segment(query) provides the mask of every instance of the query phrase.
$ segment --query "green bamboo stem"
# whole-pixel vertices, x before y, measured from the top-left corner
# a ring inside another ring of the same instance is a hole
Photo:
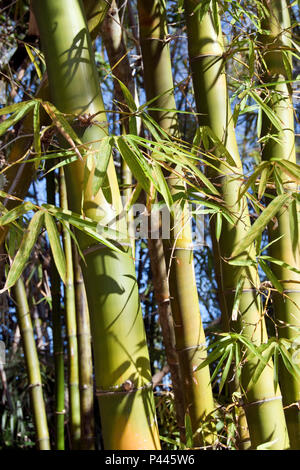
[[[71,444],[73,449],[79,449],[80,445],[81,433],[80,398],[79,387],[79,374],[78,351],[76,313],[75,293],[74,282],[72,247],[72,241],[70,233],[70,227],[68,223],[64,223],[62,227],[63,243],[66,261],[66,279],[64,288],[65,300],[65,318],[68,347],[68,374],[69,396],[69,410],[71,434]],[[65,181],[64,170],[60,168],[59,180],[60,196],[60,204],[62,208],[68,210],[68,205],[67,190]]]
[[[227,207],[236,218],[234,227],[223,219],[221,236],[219,242],[214,241],[214,252],[215,260],[219,265],[217,270],[221,274],[219,287],[227,315],[226,321],[231,329],[242,332],[257,345],[267,340],[267,336],[259,292],[259,280],[255,267],[237,267],[222,261],[230,258],[236,244],[247,235],[250,223],[246,200],[237,201],[242,173],[242,167],[236,143],[235,132],[230,109],[223,60],[223,44],[221,26],[217,34],[210,9],[200,20],[200,13],[193,10],[200,4],[199,0],[185,0],[185,6],[189,53],[197,109],[200,126],[209,126],[226,147],[235,162],[231,167],[220,159],[213,162],[224,175],[221,179],[218,170],[211,175],[219,178],[215,181],[220,183],[220,191]],[[263,443],[273,441],[270,448],[283,449],[289,446],[285,420],[279,390],[274,391],[273,378],[273,367],[271,363],[264,370],[256,384],[249,382],[257,364],[256,360],[248,360],[242,368],[242,385],[246,392],[244,397],[246,414],[253,449]],[[236,286],[242,275],[245,279],[239,306],[240,314],[237,321],[232,321],[231,315]],[[255,247],[251,247],[247,257],[253,257]],[[215,156],[220,157],[217,151]]]
[[[64,450],[65,446],[64,429],[65,412],[64,401],[65,388],[64,377],[64,356],[62,332],[60,290],[60,277],[54,262],[51,258],[50,274],[52,305],[52,320],[53,342],[53,348],[55,375],[55,446],[57,450]],[[53,171],[47,175],[46,186],[47,184],[47,200],[49,204],[55,205],[55,175]]]
[[[263,77],[265,82],[270,83],[280,82],[268,89],[270,96],[267,100],[267,105],[271,108],[282,124],[282,128],[279,132],[271,123],[265,113],[263,113],[262,126],[262,136],[270,134],[276,134],[276,139],[269,138],[262,147],[262,159],[266,161],[272,158],[296,163],[294,120],[294,114],[291,84],[282,82],[289,80],[288,66],[292,71],[292,60],[288,51],[291,47],[289,10],[285,0],[273,0],[264,2],[270,15],[263,21],[263,28],[269,32],[260,38],[263,47],[262,51],[267,69]],[[280,338],[287,338],[291,340],[299,338],[299,333],[295,328],[300,328],[300,296],[299,291],[300,275],[281,266],[273,265],[272,270],[276,277],[280,280],[284,290],[283,294],[274,293],[273,298],[275,317],[279,324],[278,333]],[[299,209],[294,201],[289,209],[284,206],[276,216],[278,224],[276,228],[271,224],[268,231],[270,242],[282,237],[270,246],[269,250],[270,256],[300,269],[300,242],[298,229]],[[292,376],[281,362],[279,370],[279,375],[288,430],[292,449],[300,449],[300,412],[299,408],[300,392],[300,380]],[[297,184],[291,182],[287,174],[279,170],[285,191],[297,191]]]
[[[32,145],[33,125],[33,111],[25,115],[20,133],[25,135],[13,143],[11,149],[8,159],[8,164],[11,165],[5,173],[7,182],[4,188],[5,192],[12,195],[17,198],[23,199],[27,193],[36,171],[34,162],[26,162],[27,158],[21,163],[17,163],[26,153]],[[111,0],[84,0],[84,5],[88,21],[88,25],[90,33],[95,38],[108,9]],[[49,100],[49,90],[47,77],[45,75],[37,92],[36,97],[46,101]],[[0,244],[1,246],[7,234],[8,226],[0,227]],[[49,119],[45,112],[41,112],[40,117],[40,126],[46,125]],[[6,199],[3,203],[8,209],[12,209],[18,202]]]
[[[150,386],[151,380],[151,373],[133,261],[126,251],[128,240],[125,241],[124,254],[105,247],[86,235],[77,234],[77,238],[85,256],[85,262],[82,266],[91,318],[91,327],[95,365],[96,389],[100,411],[105,449],[156,449],[160,448],[153,396]],[[61,111],[78,115],[85,113],[98,113],[96,119],[101,125],[92,122],[89,127],[81,128],[81,138],[83,142],[89,142],[91,151],[97,151],[100,139],[107,135],[106,118],[95,65],[92,55],[91,45],[81,1],[73,0],[62,2],[58,0],[46,0],[42,2],[34,0],[33,6],[40,32],[46,61],[52,100]],[[85,166],[85,162],[79,160],[67,166],[66,175],[70,208],[97,221],[101,220],[101,213],[111,204],[119,214],[122,210],[116,175],[112,159],[108,165],[107,176],[111,189],[105,191],[107,201],[101,189],[95,196],[92,192],[92,181],[94,170]],[[87,171],[89,177],[84,185],[84,176]]]
[[[206,356],[205,349],[205,336],[201,320],[193,261],[193,251],[190,216],[186,205],[183,211],[178,205],[175,209],[176,216],[172,219],[172,227],[170,240],[166,240],[164,246],[167,268],[170,274],[169,283],[171,298],[171,305],[176,341],[176,347],[179,358],[184,387],[185,401],[185,412],[189,413],[194,433],[197,431],[214,409],[213,398],[208,367],[195,371],[196,367],[202,363]],[[167,34],[165,2],[156,0],[138,1],[138,8],[140,28],[140,39],[144,68],[144,80],[146,95],[148,100],[158,97],[152,105],[161,111],[153,111],[152,115],[159,125],[174,138],[179,136],[178,125],[176,111],[169,111],[176,109],[169,44],[166,38]],[[214,442],[213,427],[209,423],[203,430],[202,435],[198,434],[195,438],[195,443],[205,443],[210,444]],[[169,177],[168,182],[174,196],[178,191],[178,186],[182,185],[177,177]]]
[[[83,450],[95,450],[94,414],[94,399],[93,376],[92,350],[91,345],[91,338],[90,321],[86,293],[77,249],[73,243],[74,280],[76,303],[77,330],[79,361],[79,373],[80,395],[81,425],[81,439],[80,448]]]
[[[49,435],[46,412],[42,389],[42,384],[39,361],[36,346],[30,313],[27,300],[27,297],[23,281],[20,277],[13,289],[13,294],[16,300],[18,321],[20,328],[22,339],[28,377],[34,423],[35,427],[37,447],[41,450],[50,450],[50,442]]]

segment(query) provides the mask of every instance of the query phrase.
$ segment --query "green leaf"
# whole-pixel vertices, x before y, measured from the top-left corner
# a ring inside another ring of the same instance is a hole
[[[31,253],[32,249],[35,244],[41,228],[44,218],[44,211],[39,211],[34,214],[22,239],[20,247],[15,257],[11,267],[9,271],[7,279],[4,288],[1,293],[13,286],[18,279],[19,279]]]
[[[232,362],[234,350],[234,347],[233,344],[230,350],[226,364],[224,368],[223,374],[222,374],[220,383],[219,388],[219,395],[220,395],[225,383],[229,373]]]
[[[93,181],[92,186],[92,191],[93,195],[96,195],[102,186],[105,179],[107,173],[107,169],[111,155],[112,151],[112,147],[114,139],[109,136],[107,136],[103,138],[102,137],[99,149],[94,157],[95,161],[95,169]]]
[[[10,117],[0,123],[0,136],[2,136],[10,127],[14,125],[20,120],[27,114],[29,113],[31,109],[35,106],[36,101],[27,101],[29,102],[21,103],[17,103],[21,105],[23,105],[16,108],[17,110]],[[1,110],[1,114],[7,114],[2,111],[6,110],[12,107],[6,107],[8,108],[2,108]]]
[[[125,253],[107,239],[108,238],[115,240],[123,240],[128,238],[127,235],[120,232],[111,228],[106,227],[102,227],[100,223],[86,217],[83,217],[69,210],[58,208],[49,204],[43,204],[42,208],[43,207],[58,219],[67,222],[93,238],[99,242],[120,253]],[[101,233],[105,233],[107,236],[107,238],[99,234],[98,228],[101,228]]]
[[[265,362],[261,361],[260,360],[255,368],[255,370],[253,376],[251,377],[251,381],[253,384],[257,383],[257,382],[263,371],[268,365],[270,361],[275,349],[276,349],[277,345],[275,341],[271,340],[268,344],[264,344],[259,347],[260,352],[264,358]]]
[[[230,153],[222,142],[216,135],[209,126],[201,126],[201,131],[206,133],[206,134],[210,139],[212,143],[217,149],[220,154],[225,157],[226,160],[229,165],[235,167],[237,166],[235,161],[233,157],[232,157]]]
[[[239,200],[242,198],[252,184],[255,183],[258,177],[262,172],[263,171],[270,166],[270,162],[263,162],[259,164],[251,175],[248,179],[246,184],[241,188],[243,188],[239,196]]]
[[[249,94],[253,99],[258,104],[269,119],[273,125],[278,131],[282,131],[282,124],[280,120],[276,114],[261,98],[255,91],[251,90],[250,92],[249,90]]]
[[[130,110],[130,111],[134,112],[137,111],[137,107],[133,97],[131,93],[125,84],[115,76],[113,74],[113,78],[118,81],[118,82],[120,86],[128,107]]]
[[[150,191],[150,186],[151,172],[150,170],[143,160],[139,158],[138,154],[129,146],[123,137],[119,137],[117,140],[117,145],[121,155],[125,160],[133,175],[147,193],[151,192]]]
[[[263,231],[271,220],[287,201],[291,198],[290,194],[285,193],[274,198],[270,204],[266,207],[258,218],[248,231],[246,236],[237,245],[233,251],[232,258],[236,257],[245,251],[252,243]]]
[[[156,189],[159,191],[163,198],[169,210],[171,211],[173,203],[173,199],[168,185],[161,169],[160,165],[155,162],[154,161],[153,170],[153,179],[156,183]]]
[[[20,205],[9,211],[0,218],[0,226],[3,226],[8,224],[12,222],[22,215],[33,209],[35,207],[32,203],[28,201]]]
[[[185,416],[185,422],[186,440],[186,444],[187,448],[193,448],[193,434],[191,420],[190,416],[186,413]]]
[[[33,54],[30,46],[25,43],[24,42],[25,47],[30,59],[33,64],[35,68],[39,79],[42,80],[42,73],[38,64],[36,58]],[[34,47],[33,49],[35,49]]]
[[[39,166],[41,153],[41,149],[40,128],[40,102],[36,102],[36,103],[33,110],[33,119],[34,139],[34,149],[37,154],[37,159],[35,163],[35,166],[36,170]]]
[[[297,268],[281,260],[279,260],[270,256],[266,255],[264,255],[259,257],[261,258],[259,259],[263,259],[275,264],[276,264],[284,268],[294,272],[298,274],[300,274],[300,270]]]
[[[259,259],[259,264],[265,273],[267,277],[271,282],[274,287],[278,292],[283,293],[283,288],[279,281],[275,275],[269,267],[264,261],[263,259]]]
[[[49,241],[54,260],[56,266],[59,274],[64,284],[66,280],[66,262],[64,253],[60,242],[60,238],[59,233],[57,229],[56,223],[54,222],[53,217],[46,212],[45,215],[45,223],[49,239]]]
[[[266,187],[269,175],[269,168],[267,167],[265,168],[263,168],[261,174],[258,191],[258,198],[259,200],[263,197]]]
[[[217,212],[216,216],[215,231],[216,240],[219,241],[221,235],[222,229],[222,213],[218,212]]]
[[[275,161],[277,165],[281,167],[281,169],[297,183],[300,184],[300,170],[299,166],[292,162],[285,160],[279,160],[272,158],[271,161]]]

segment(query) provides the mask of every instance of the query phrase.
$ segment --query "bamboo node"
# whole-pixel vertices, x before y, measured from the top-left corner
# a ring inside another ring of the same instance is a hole
[[[118,394],[136,393],[138,391],[146,389],[152,389],[152,382],[147,382],[144,386],[138,387],[134,387],[134,385],[130,380],[126,380],[123,384],[120,385],[115,387],[115,389],[104,390],[102,389],[96,389],[96,396],[106,396]]]
[[[185,348],[177,349],[176,350],[177,353],[181,353],[189,350],[195,349],[206,348],[206,343],[201,343],[196,345],[190,346]]]
[[[66,414],[66,410],[64,409],[60,411],[55,411],[55,414],[58,415],[62,415]]]
[[[34,384],[30,384],[28,385],[28,389],[36,387],[42,387],[42,384],[40,383],[36,383]]]
[[[247,403],[245,403],[241,401],[239,404],[239,406],[241,406],[245,408],[250,406],[264,404],[262,403],[270,402],[276,400],[282,400],[282,396],[280,395],[281,396],[272,397]]]

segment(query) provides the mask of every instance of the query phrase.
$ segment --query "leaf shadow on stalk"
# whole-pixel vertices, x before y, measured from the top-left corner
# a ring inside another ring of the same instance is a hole
[[[70,48],[67,49],[60,55],[65,59],[61,66],[64,71],[63,77],[65,82],[64,86],[66,87],[70,86],[73,80],[76,80],[76,75],[79,69],[82,64],[90,64],[89,53],[89,33],[84,27],[74,38]],[[84,106],[81,105],[81,114],[97,99],[99,90],[95,90],[95,95],[90,98],[89,102],[84,103]]]
[[[66,86],[68,86],[72,82],[81,63],[89,64],[90,62],[88,58],[83,57],[84,51],[88,51],[87,43],[88,39],[87,33],[86,29],[82,29],[74,38],[71,47],[62,53],[62,56],[67,55],[65,62],[61,66],[66,69],[64,74],[67,79]]]

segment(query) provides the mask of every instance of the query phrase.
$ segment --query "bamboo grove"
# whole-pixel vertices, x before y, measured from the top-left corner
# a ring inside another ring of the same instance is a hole
[[[291,0],[137,0],[133,1],[107,0],[3,0],[0,5],[0,255],[0,319],[0,448],[33,448],[41,450],[265,450],[300,450],[300,263],[299,168],[297,163],[299,42],[299,8]]]

